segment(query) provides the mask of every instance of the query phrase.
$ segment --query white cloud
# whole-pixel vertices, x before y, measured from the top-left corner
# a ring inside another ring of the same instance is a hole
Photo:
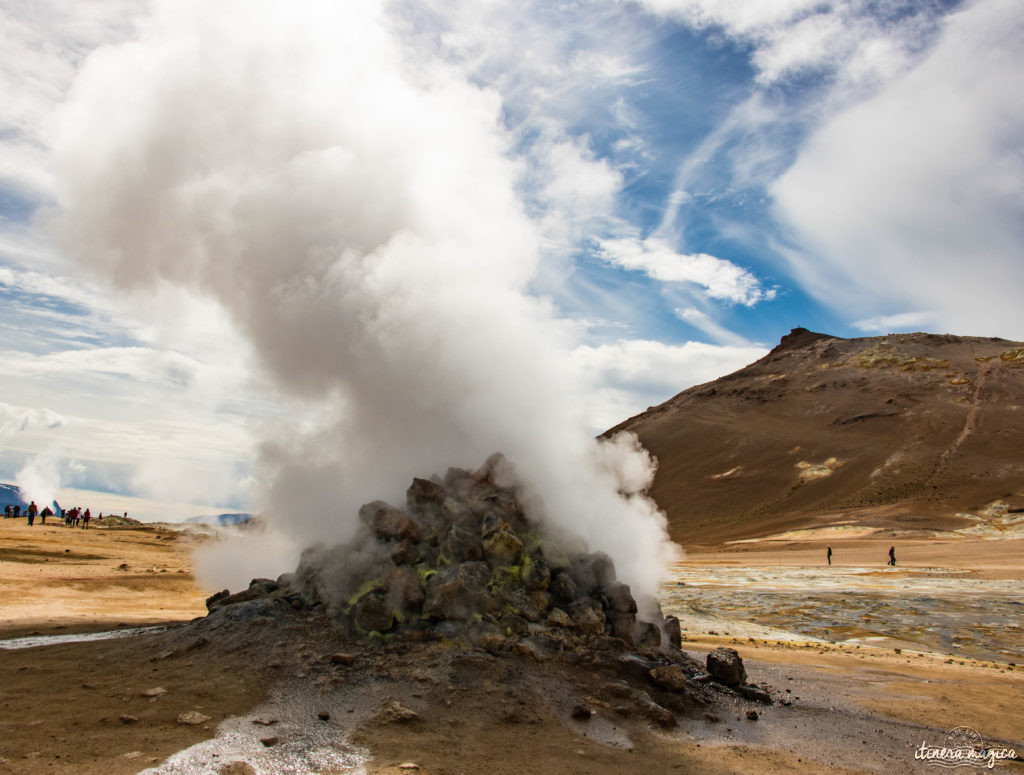
[[[863,332],[881,334],[929,329],[934,323],[937,316],[932,312],[907,312],[890,315],[881,315],[852,322],[853,327]]]
[[[937,324],[955,333],[997,335],[1024,338],[1024,320],[1019,313],[1019,289],[1024,283],[1024,264],[1020,259],[1024,233],[1024,159],[1019,150],[1024,131],[1024,91],[1019,86],[1024,67],[1024,6],[1013,0],[981,0],[950,16],[940,39],[920,65],[872,98],[834,118],[810,139],[791,169],[773,187],[778,217],[791,226],[802,251],[789,254],[803,282],[824,301],[841,309],[858,309],[863,318],[909,308],[933,310]]]
[[[14,434],[30,430],[53,430],[59,428],[67,423],[67,418],[58,413],[45,408],[34,408],[15,406],[5,403],[0,403],[0,441],[5,441]]]
[[[666,283],[687,283],[699,286],[712,298],[750,306],[774,296],[774,291],[764,290],[757,278],[748,271],[728,261],[706,254],[678,254],[665,240],[650,238],[642,241],[628,238],[603,240],[600,244],[601,257],[610,263],[624,268],[643,272],[652,278]]]
[[[597,346],[580,346],[573,352],[573,360],[589,379],[590,391],[580,399],[594,432],[598,434],[653,405],[658,405],[686,388],[712,380],[743,367],[765,355],[768,350],[755,346],[721,346],[695,342],[673,345],[651,340],[625,339]]]
[[[707,313],[694,307],[676,309],[676,316],[703,332],[718,344],[748,347],[752,344],[743,337],[731,331],[719,323]]]
[[[125,38],[148,3],[143,0],[93,0],[81,3],[68,3],[57,0],[9,0],[0,7],[0,37],[4,42],[4,55],[0,60],[0,94],[4,94],[4,109],[0,116],[0,186],[11,188],[28,198],[39,201],[47,199],[52,191],[46,136],[47,127],[52,111],[62,100],[74,78],[77,67],[85,56],[99,45]]]
[[[905,68],[928,35],[935,10],[929,4],[898,3],[881,14],[877,4],[860,0],[824,3],[813,0],[641,0],[642,4],[653,13],[682,21],[699,29],[716,28],[754,48],[750,59],[758,72],[758,82],[769,85],[808,70],[825,70],[847,87],[866,86],[883,81]]]

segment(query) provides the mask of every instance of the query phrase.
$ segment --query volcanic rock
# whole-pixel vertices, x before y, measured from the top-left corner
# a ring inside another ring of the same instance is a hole
[[[663,630],[667,638],[670,645],[677,649],[681,648],[682,638],[680,624],[678,618],[673,616],[667,616],[664,621]]]
[[[609,587],[615,582],[614,564],[609,556],[603,552],[597,552],[590,554],[584,555],[573,561],[571,572],[572,577],[580,593],[586,594],[597,593],[602,589]]]
[[[495,566],[508,565],[514,565],[519,562],[523,549],[522,541],[515,535],[507,525],[504,525],[490,534],[483,540],[483,549],[488,562]]]
[[[369,593],[360,598],[355,610],[355,624],[362,631],[374,631],[385,632],[391,629],[395,621],[394,610],[384,593],[378,591]]]
[[[687,677],[686,673],[682,667],[677,665],[665,665],[653,668],[649,673],[650,680],[662,687],[674,691],[681,691],[687,688]]]
[[[489,611],[491,599],[487,592],[487,586],[491,577],[490,567],[484,562],[466,562],[456,567],[438,572],[431,576],[427,584],[426,599],[423,608],[423,617],[428,620],[442,620],[465,621]]]
[[[729,648],[719,647],[708,653],[706,662],[708,673],[717,681],[727,686],[738,686],[746,682],[746,673],[742,662],[736,650]]]
[[[642,621],[638,621],[635,625],[633,635],[633,641],[638,648],[656,648],[661,645],[662,637],[661,629],[656,625],[650,622]]]
[[[607,610],[628,614],[633,614],[637,613],[637,605],[630,592],[629,586],[620,582],[615,582],[602,589],[601,594],[602,603]]]
[[[397,701],[391,700],[384,705],[373,720],[379,725],[387,725],[397,723],[409,723],[419,719],[419,715],[414,711],[404,706]]]
[[[457,563],[482,560],[484,556],[484,550],[480,540],[477,536],[453,523],[442,540],[441,547],[442,555],[450,562]]]
[[[385,540],[398,540],[407,539],[415,543],[421,541],[421,532],[418,525],[400,510],[396,509],[381,501],[375,501],[361,507],[359,511],[359,519],[370,528],[378,538]]]

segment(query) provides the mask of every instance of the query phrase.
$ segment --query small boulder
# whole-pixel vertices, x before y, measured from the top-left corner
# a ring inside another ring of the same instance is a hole
[[[483,550],[480,540],[473,534],[453,524],[442,540],[441,546],[443,554],[454,564],[458,564],[468,561],[479,561],[483,559]]]
[[[574,706],[571,713],[572,718],[579,721],[589,721],[594,714],[593,710],[585,705],[580,704]]]
[[[686,689],[687,685],[687,676],[683,668],[677,665],[666,665],[653,668],[649,673],[649,677],[652,682],[662,687],[671,691],[682,691]]]
[[[499,530],[483,540],[484,553],[488,561],[494,566],[507,565],[514,565],[518,564],[522,555],[523,547],[522,541],[510,530]]]
[[[384,502],[379,500],[363,505],[358,511],[359,518],[374,534],[377,538],[385,541],[411,538],[411,534],[415,534],[415,542],[419,540],[419,528],[406,514]]]
[[[592,601],[585,599],[573,604],[570,608],[570,613],[574,625],[581,633],[599,635],[604,634],[605,615],[598,605]]]
[[[355,625],[363,631],[374,631],[385,632],[391,629],[395,620],[393,608],[384,593],[379,591],[374,591],[365,595],[358,601],[355,611]]]
[[[576,585],[569,573],[565,571],[559,571],[552,576],[549,586],[549,590],[558,602],[569,604],[577,599],[578,593]]]
[[[609,556],[603,552],[594,552],[580,557],[574,560],[571,571],[573,579],[579,591],[584,594],[588,594],[610,586],[616,581],[615,571],[613,562]]]
[[[773,703],[772,697],[768,690],[759,686],[753,685],[741,685],[734,688],[737,694],[745,699],[769,705]]]
[[[419,715],[414,711],[402,705],[397,700],[389,700],[381,709],[373,720],[379,725],[387,725],[397,723],[409,723],[419,719]]]
[[[412,612],[420,610],[425,600],[425,593],[416,572],[407,567],[402,567],[391,572],[385,579],[382,588],[392,608],[402,612]]]
[[[553,627],[567,628],[572,626],[572,621],[568,614],[560,608],[555,607],[551,609],[545,621],[546,626]]]
[[[600,598],[605,610],[628,614],[637,614],[637,604],[631,593],[629,585],[620,582],[615,582],[601,590]]]
[[[662,638],[661,631],[655,624],[644,621],[638,621],[635,626],[634,631],[634,641],[639,648],[658,648],[661,644]]]
[[[332,664],[349,666],[355,663],[355,655],[344,652],[338,652],[331,655],[330,660]]]
[[[677,617],[669,615],[665,617],[662,629],[670,645],[677,649],[681,649],[682,637],[680,623]]]
[[[550,568],[546,559],[542,556],[527,556],[523,561],[522,583],[527,589],[543,591],[549,589],[551,577]]]
[[[627,613],[623,613],[613,610],[606,612],[605,616],[610,632],[613,637],[618,638],[630,644],[634,644],[634,631],[637,625],[635,614]]]
[[[415,543],[409,540],[401,540],[391,553],[391,560],[397,565],[415,565],[421,561],[423,557],[423,548],[421,544]]]
[[[215,606],[221,601],[229,597],[230,595],[230,590],[224,589],[207,598],[205,602],[208,611],[212,611]]]
[[[445,496],[445,490],[443,486],[433,481],[416,477],[407,491],[407,507],[412,513],[417,513],[425,506],[443,503]]]
[[[719,647],[708,654],[706,663],[708,673],[717,681],[727,686],[734,687],[746,683],[746,673],[741,659],[735,649]]]
[[[264,578],[252,579],[249,586],[249,590],[256,596],[264,596],[269,595],[277,591],[280,586],[276,580]]]

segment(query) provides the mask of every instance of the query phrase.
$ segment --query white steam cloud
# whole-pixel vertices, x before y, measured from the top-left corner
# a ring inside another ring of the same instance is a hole
[[[581,375],[570,356],[575,332],[526,289],[539,262],[538,226],[526,216],[516,191],[519,168],[510,158],[511,139],[501,125],[499,98],[438,63],[405,60],[381,10],[374,3],[199,2],[161,2],[135,42],[98,50],[87,61],[60,116],[53,143],[60,212],[56,223],[66,250],[126,288],[151,287],[170,281],[209,295],[224,305],[278,386],[302,409],[301,420],[269,435],[262,449],[266,510],[284,541],[263,572],[289,570],[298,548],[315,541],[343,541],[354,533],[358,505],[380,497],[401,505],[411,476],[442,473],[450,464],[474,469],[494,450],[505,453],[547,517],[613,555],[622,579],[653,592],[670,549],[661,513],[636,488],[650,478],[651,462],[635,444],[624,442],[598,449],[580,412]]]
[[[24,499],[35,501],[40,510],[54,502],[62,483],[62,464],[57,458],[46,455],[38,455],[29,458],[21,468],[15,473],[15,482]]]

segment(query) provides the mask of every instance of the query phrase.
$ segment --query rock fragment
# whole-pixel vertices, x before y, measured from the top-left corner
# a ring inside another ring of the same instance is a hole
[[[738,686],[745,683],[747,678],[744,666],[736,650],[731,648],[719,647],[708,653],[706,664],[708,672],[715,680],[727,686]]]
[[[176,720],[179,725],[194,726],[200,725],[210,720],[210,717],[197,711],[187,711],[178,715]]]
[[[419,719],[419,715],[414,711],[404,706],[395,700],[390,700],[383,706],[374,719],[378,725],[387,725],[397,723],[409,723]]]

